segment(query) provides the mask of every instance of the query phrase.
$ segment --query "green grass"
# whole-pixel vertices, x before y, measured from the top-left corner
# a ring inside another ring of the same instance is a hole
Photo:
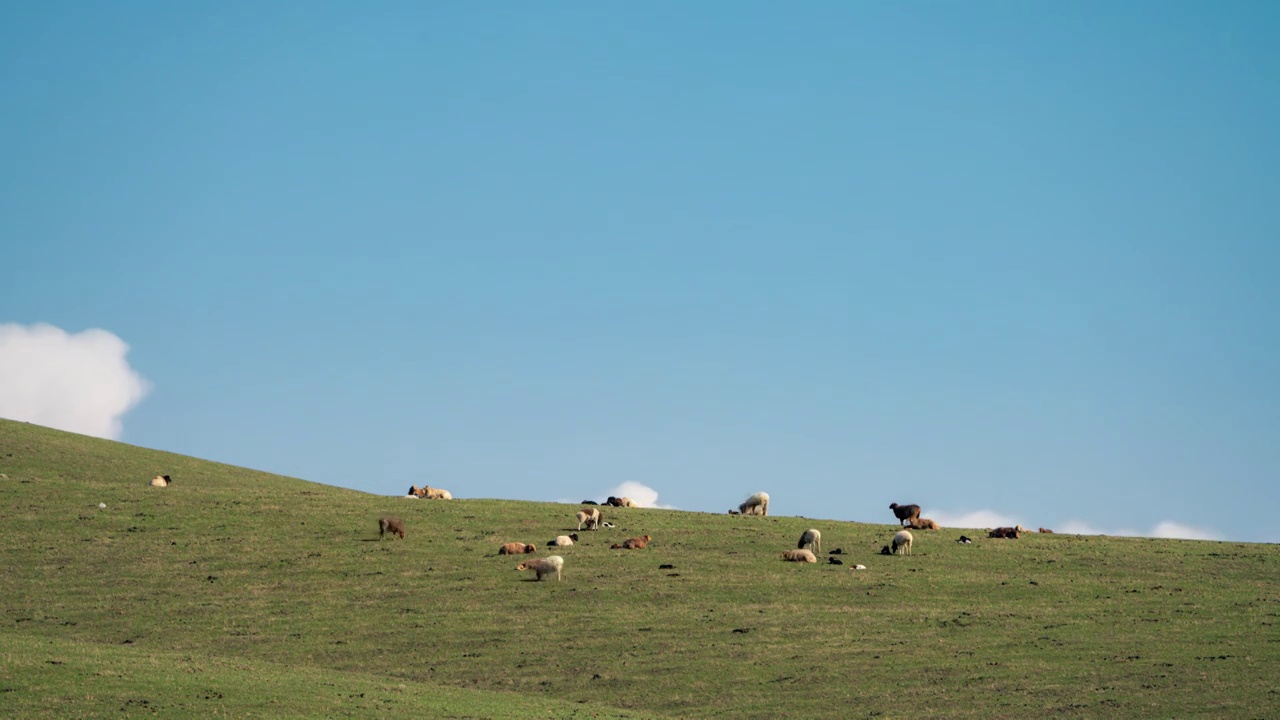
[[[464,500],[410,502],[0,420],[0,625],[0,717],[62,717],[141,714],[249,717],[472,717],[477,718],[776,717],[1274,717],[1280,715],[1280,547],[1271,545],[1055,535],[957,545],[958,529],[918,533],[913,557],[878,556],[895,527],[786,517],[759,518],[657,510],[604,510],[617,529],[581,534],[581,544],[558,551],[566,558],[564,582],[533,582],[495,549],[507,540],[543,544],[573,526],[574,505],[466,498],[466,488],[443,484]],[[862,562],[868,570],[784,563],[778,558],[808,526],[822,529],[824,549],[843,548],[845,563]],[[407,519],[408,538],[377,541],[376,517],[391,511]],[[647,551],[611,551],[608,544],[644,532],[655,538]],[[146,486],[157,472],[176,478],[170,489]],[[869,505],[888,502],[868,491]]]

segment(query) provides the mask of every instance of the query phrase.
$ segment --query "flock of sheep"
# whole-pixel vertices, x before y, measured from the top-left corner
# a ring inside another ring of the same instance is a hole
[[[910,530],[937,530],[941,528],[935,520],[920,517],[920,505],[891,503],[889,507],[902,527],[880,551],[885,555],[911,555],[914,538]],[[790,562],[816,563],[821,551],[822,536],[818,529],[811,528],[803,531],[796,548],[784,551],[781,558]],[[562,578],[563,556],[554,555],[544,558],[527,559],[517,565],[517,571],[533,571],[538,581],[554,573],[558,581]],[[768,516],[770,496],[765,492],[757,492],[749,497],[735,509],[728,510],[731,515]],[[614,526],[604,520],[596,502],[584,500],[582,504],[587,506],[577,512],[578,531]],[[388,533],[405,539],[405,522],[397,516],[387,515],[378,519],[379,539],[384,539]],[[450,500],[454,498],[448,490],[412,485],[405,497],[409,499],[429,499]],[[524,555],[536,552],[534,544],[509,542],[499,546],[498,555]],[[988,538],[1017,539],[1028,530],[1019,525],[988,530]],[[652,538],[648,534],[613,544],[610,549],[645,549]],[[624,508],[638,508],[638,504],[630,498],[610,496],[603,505]],[[577,533],[558,536],[546,544],[550,547],[573,546],[578,539]],[[173,482],[169,475],[157,475],[149,482],[152,487],[166,487]],[[838,565],[843,564],[839,558],[830,557],[827,562]],[[957,542],[967,543],[972,540],[962,535]],[[1050,534],[1054,531],[1041,527],[1039,533]],[[843,550],[835,549],[830,554],[841,554]],[[861,564],[850,569],[866,569]]]

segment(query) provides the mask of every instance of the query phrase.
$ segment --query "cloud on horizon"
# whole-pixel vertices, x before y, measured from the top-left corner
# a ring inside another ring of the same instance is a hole
[[[49,324],[23,325],[8,323],[0,325],[0,416],[82,434],[118,440],[123,431],[121,417],[144,398],[151,388],[149,384],[127,362],[128,345],[110,331],[91,329],[72,334]]]
[[[617,486],[608,492],[605,496],[628,497],[635,501],[641,508],[679,509],[672,506],[657,503],[659,495],[657,491],[639,482],[627,481]]]
[[[1102,529],[1080,520],[1070,520],[1053,527],[1056,532],[1068,534],[1161,538],[1170,539],[1225,540],[1226,536],[1214,529],[1189,525],[1167,520],[1158,523],[1147,532],[1132,528]],[[931,517],[943,527],[970,528],[976,529],[1015,526],[1023,523],[1028,529],[1034,530],[1039,527],[1025,524],[1021,518],[991,510],[981,510],[969,512],[955,513],[939,510],[922,510],[921,517]]]

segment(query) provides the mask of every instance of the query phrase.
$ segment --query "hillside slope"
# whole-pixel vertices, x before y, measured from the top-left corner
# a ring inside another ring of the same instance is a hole
[[[574,505],[466,498],[466,488],[452,487],[456,501],[415,501],[371,495],[8,421],[0,423],[0,539],[5,565],[0,581],[0,715],[116,715],[122,708],[178,715],[213,697],[225,711],[241,716],[522,717],[1011,717],[1031,714],[1252,717],[1280,715],[1274,676],[1280,657],[1280,547],[1268,545],[1058,535],[957,545],[958,531],[919,532],[911,558],[876,555],[895,527],[787,517],[753,518],[673,511],[604,509],[617,528],[581,533],[582,543],[564,550],[565,580],[537,583],[513,569],[519,559],[495,555],[502,541],[537,544],[574,529]],[[846,566],[784,564],[778,557],[808,526],[822,529],[824,550],[843,548]],[[406,518],[408,538],[377,540],[376,517],[390,511]],[[645,532],[655,538],[647,551],[609,550],[609,544]],[[146,486],[158,472],[176,479],[169,489]],[[139,705],[138,685],[154,688]]]

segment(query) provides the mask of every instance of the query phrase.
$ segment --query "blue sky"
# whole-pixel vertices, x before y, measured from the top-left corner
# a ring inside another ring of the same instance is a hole
[[[917,502],[945,524],[1011,522],[1085,531],[1280,542],[1280,244],[1280,10],[1270,3],[825,3],[796,8],[773,3],[273,3],[52,3],[0,4],[0,235],[6,271],[0,301],[0,414],[380,494],[427,482],[465,496],[579,501],[638,482],[657,504],[718,513],[765,489],[777,514],[890,523],[889,502]]]

